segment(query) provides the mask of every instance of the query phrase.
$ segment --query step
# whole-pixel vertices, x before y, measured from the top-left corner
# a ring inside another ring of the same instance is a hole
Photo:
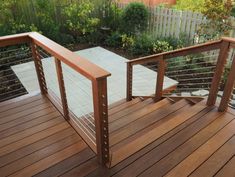
[[[130,113],[125,116],[121,117],[115,121],[109,123],[109,131],[110,133],[115,131],[126,125],[127,125],[132,122],[143,116],[148,114],[159,109],[164,106],[168,106],[174,103],[167,98],[164,99],[156,103],[153,103],[153,102],[146,105],[135,111]]]
[[[111,107],[108,111],[109,116],[111,116],[111,115],[116,113],[122,110],[132,106],[135,104],[136,104],[142,101],[140,98],[136,98],[130,101],[126,102],[125,102],[121,104],[120,104],[117,106]]]
[[[110,134],[110,146],[112,146],[116,144],[126,138],[147,127],[157,121],[158,121],[163,118],[174,112],[188,104],[190,103],[187,100],[183,99],[169,106],[165,106],[164,108],[151,112],[150,113],[146,115],[136,114],[134,116],[132,115],[127,115],[129,116],[125,118],[128,119],[135,119],[135,120],[115,131],[111,133]]]
[[[120,111],[113,114],[109,116],[109,123],[111,123],[115,121],[116,120],[120,119],[120,118],[125,116],[133,112],[143,108],[144,107],[152,103],[153,103],[153,99],[149,98],[151,99],[147,99],[132,105],[125,108]]]
[[[111,146],[110,152],[111,156],[111,160],[109,166],[110,167],[114,166],[115,165],[133,154],[146,146],[172,130],[189,119],[197,114],[203,110],[207,107],[205,102],[203,101],[196,103],[198,104],[192,105],[187,100],[183,99],[185,100],[181,100],[170,106],[168,106],[156,112],[159,112],[154,116],[157,120],[159,120],[147,125],[147,127],[140,129],[131,135],[127,136],[126,138],[121,140],[118,144],[112,145]],[[175,111],[171,111],[171,113],[167,115],[165,112],[170,110],[169,108],[173,109],[177,104],[179,109],[175,109]],[[163,116],[163,113],[165,113],[164,119],[160,119],[158,118]],[[112,137],[110,137],[110,141],[112,142]],[[185,106],[181,107],[178,105],[183,105]],[[187,104],[183,104],[183,103],[187,102]],[[161,110],[165,110],[163,111],[161,113]],[[126,130],[130,130],[132,129],[128,129]],[[152,117],[147,117],[150,118]]]

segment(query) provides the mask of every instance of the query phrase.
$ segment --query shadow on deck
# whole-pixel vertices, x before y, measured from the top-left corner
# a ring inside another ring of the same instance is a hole
[[[235,112],[229,108],[226,112],[218,112],[216,106],[206,107],[200,107],[200,111],[192,115],[175,127],[127,158],[109,169],[99,165],[95,154],[87,145],[63,117],[48,99],[40,94],[36,94],[20,97],[15,99],[0,103],[0,176],[88,176],[165,176],[214,176],[234,176],[235,172],[234,168],[235,160]],[[170,108],[170,104],[179,106],[173,111],[168,113],[168,117],[185,116],[181,113],[191,107],[189,112],[198,109],[198,104],[204,104],[197,100],[196,102],[188,99],[170,100],[163,99],[168,108]],[[127,117],[137,111],[139,101],[131,100],[133,104],[122,102],[112,106],[109,111],[110,119],[123,117],[119,114],[125,112]],[[114,125],[110,124],[111,131],[116,129]],[[111,134],[110,143],[114,141]],[[145,104],[152,102],[144,100]],[[135,131],[129,127],[128,131]]]

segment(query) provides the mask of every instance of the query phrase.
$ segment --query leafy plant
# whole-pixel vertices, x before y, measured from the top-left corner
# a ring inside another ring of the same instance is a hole
[[[205,41],[218,38],[223,35],[228,35],[229,31],[231,28],[231,24],[230,17],[232,8],[232,4],[231,0],[205,0],[205,3],[204,8],[202,12],[207,18],[207,22],[201,25],[201,27],[199,31],[199,36]]]
[[[158,40],[154,42],[153,47],[153,52],[156,53],[160,53],[172,50],[173,48],[168,42],[164,41],[162,41]]]
[[[128,4],[127,6],[124,10],[122,16],[122,31],[126,33],[126,34],[133,35],[140,33],[146,30],[148,23],[148,10],[143,3],[135,2]]]
[[[122,44],[122,35],[118,32],[114,32],[107,38],[105,44],[106,42],[106,45],[113,47],[119,48]]]
[[[121,35],[122,43],[122,48],[127,49],[127,50],[131,48],[134,44],[135,42],[133,37],[131,36],[126,35],[128,34],[123,34],[125,35]]]
[[[76,40],[77,36],[79,36],[83,35],[83,36],[93,32],[96,30],[99,23],[99,19],[92,16],[92,14],[94,10],[94,4],[89,0],[82,0],[78,2],[80,3],[75,2],[70,4],[69,6],[64,9],[64,14],[66,17],[66,26],[71,33],[75,38]]]
[[[137,37],[136,38],[131,50],[133,55],[148,55],[152,53],[153,51],[153,46],[154,42],[152,38],[151,37],[151,36],[144,34],[145,35],[141,35]]]

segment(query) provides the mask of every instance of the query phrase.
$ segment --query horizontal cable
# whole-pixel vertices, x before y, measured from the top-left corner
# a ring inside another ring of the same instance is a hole
[[[215,66],[210,66],[210,67],[196,68],[190,69],[180,70],[174,71],[170,71],[166,72],[167,74],[172,73],[178,72],[189,71],[200,70],[207,69],[211,69],[217,67]]]

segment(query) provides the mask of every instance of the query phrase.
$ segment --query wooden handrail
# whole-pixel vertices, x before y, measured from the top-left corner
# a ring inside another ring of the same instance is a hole
[[[221,80],[228,55],[229,50],[231,47],[235,48],[235,38],[227,38],[225,37],[220,40],[215,41],[184,48],[180,49],[148,56],[135,59],[127,62],[127,100],[130,100],[132,97],[132,80],[133,70],[132,72],[133,65],[141,64],[145,64],[150,62],[154,62],[158,63],[159,71],[159,75],[158,75],[155,95],[154,97],[156,101],[160,100],[162,96],[163,82],[164,75],[165,69],[164,61],[167,59],[194,54],[200,52],[204,52],[212,50],[220,49],[220,52],[217,63],[211,86],[207,103],[210,106],[215,104],[219,87],[220,82]],[[234,76],[235,70],[235,66],[232,66],[225,88],[224,93],[219,110],[222,111],[226,110],[235,80]],[[235,65],[235,62],[232,64]]]
[[[31,41],[41,47],[46,51],[58,59],[84,76],[90,80],[94,80],[99,79],[110,76],[112,74],[105,70],[89,61],[77,55],[71,51],[53,41],[42,35],[36,32],[28,32],[30,33],[26,33],[11,35],[0,37],[0,47],[4,47],[18,44],[27,43]]]
[[[30,44],[31,49],[37,75],[40,88],[42,94],[44,94],[54,101],[50,94],[48,93],[46,80],[44,74],[41,58],[40,59],[39,54],[38,47],[40,47],[48,53],[55,58],[56,71],[57,75],[61,99],[62,114],[64,115],[65,119],[71,122],[69,118],[69,109],[67,103],[66,93],[65,89],[62,69],[61,62],[67,65],[88,79],[91,80],[92,84],[93,97],[94,113],[96,133],[96,150],[98,157],[100,163],[105,164],[109,161],[109,144],[108,121],[107,84],[107,77],[111,75],[110,73],[100,67],[85,59],[77,55],[71,51],[42,35],[36,32],[30,32],[26,33],[6,36],[0,38],[0,47],[4,47],[26,43]]]
[[[200,52],[204,52],[209,50],[213,50],[220,49],[220,48],[222,41],[223,40],[216,40],[218,41],[208,42],[203,44],[199,44],[194,46],[187,47],[182,49],[172,50],[174,51],[165,52],[148,56],[139,58],[132,60],[126,62],[133,64],[131,65],[142,64],[154,61],[158,60],[159,56],[163,56],[163,59],[168,59],[177,57],[182,56],[184,56],[197,53]]]
[[[78,72],[90,80],[94,80],[104,78],[110,76],[111,74],[98,66],[87,60],[81,57],[69,50],[60,45],[53,41],[38,33],[34,32],[33,32],[29,34],[29,36],[35,44],[36,44],[41,47],[49,53],[64,63]]]

